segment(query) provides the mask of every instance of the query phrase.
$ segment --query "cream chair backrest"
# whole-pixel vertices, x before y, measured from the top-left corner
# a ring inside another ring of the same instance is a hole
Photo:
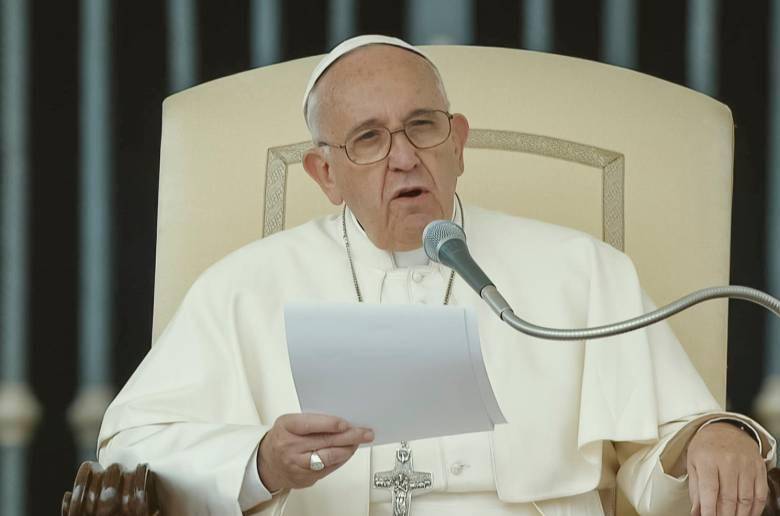
[[[445,80],[453,111],[466,114],[473,128],[466,153],[466,171],[458,187],[463,201],[584,230],[628,253],[636,265],[644,287],[659,305],[694,289],[728,282],[733,144],[733,127],[730,109],[710,98],[674,84],[628,70],[569,57],[509,49],[451,46],[426,47]],[[301,113],[301,95],[318,56],[244,72],[198,86],[170,97],[164,102],[154,312],[154,337],[159,335],[194,279],[218,258],[251,241],[334,210],[300,166],[302,152],[311,144]],[[715,396],[724,402],[727,304],[717,300],[675,316],[670,322]]]

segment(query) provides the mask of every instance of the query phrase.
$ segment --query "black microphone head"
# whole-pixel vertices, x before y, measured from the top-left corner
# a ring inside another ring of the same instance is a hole
[[[435,220],[428,224],[424,229],[422,239],[423,247],[428,257],[435,262],[441,263],[439,256],[439,251],[444,243],[453,239],[465,242],[466,238],[462,229],[456,224],[450,221],[444,220]]]

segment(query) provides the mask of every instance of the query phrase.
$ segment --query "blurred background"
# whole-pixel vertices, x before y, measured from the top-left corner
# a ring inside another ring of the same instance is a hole
[[[254,67],[326,52],[342,39],[362,32],[396,35],[416,44],[445,43],[523,48],[586,58],[627,67],[702,91],[731,106],[736,125],[731,282],[780,294],[780,0],[729,1],[721,0],[384,0],[252,0],[227,2],[214,0],[59,0],[0,0],[2,155],[0,269],[0,516],[56,514],[63,492],[71,486],[79,461],[94,459],[94,439],[106,402],[122,386],[150,347],[154,276],[161,103],[167,95],[194,85]],[[780,326],[755,307],[733,302],[730,307],[728,388],[729,408],[761,417],[777,434],[780,400]]]

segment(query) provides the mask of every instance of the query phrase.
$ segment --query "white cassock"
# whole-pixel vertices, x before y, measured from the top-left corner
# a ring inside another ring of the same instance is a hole
[[[395,444],[361,449],[345,465],[310,488],[270,495],[258,486],[254,458],[259,441],[280,414],[300,412],[287,356],[282,307],[292,301],[357,301],[342,235],[340,214],[270,236],[238,250],[210,268],[196,281],[167,329],[106,412],[99,438],[99,457],[102,464],[148,462],[159,478],[158,487],[167,515],[228,515],[246,513],[330,516],[391,515],[388,492],[371,489],[372,472],[393,469]],[[472,307],[478,314],[484,359],[496,397],[509,423],[487,432],[410,442],[415,470],[433,472],[433,488],[412,498],[412,515],[609,515],[616,482],[642,514],[689,514],[687,479],[667,475],[688,439],[702,423],[723,414],[666,324],[602,340],[571,342],[545,341],[519,334],[500,321],[471,289],[456,277],[450,304]],[[471,253],[496,283],[517,314],[537,324],[564,328],[594,326],[633,317],[652,308],[640,287],[634,267],[625,255],[583,233],[467,206],[463,219]],[[348,211],[347,224],[357,277],[365,302],[441,304],[451,270],[433,263],[397,267],[393,255],[375,248]],[[767,466],[775,465],[775,441],[761,430],[761,439]],[[397,258],[415,262],[414,253]]]

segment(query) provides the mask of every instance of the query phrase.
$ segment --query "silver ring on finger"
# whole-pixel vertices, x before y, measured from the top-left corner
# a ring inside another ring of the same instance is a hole
[[[325,468],[325,465],[318,453],[314,451],[310,454],[309,466],[312,471],[320,471]]]

